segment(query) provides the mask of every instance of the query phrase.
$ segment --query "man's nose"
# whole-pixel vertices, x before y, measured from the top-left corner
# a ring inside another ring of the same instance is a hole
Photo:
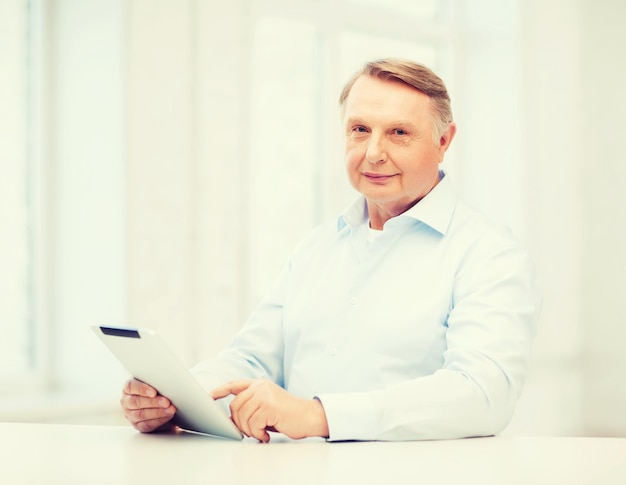
[[[378,164],[383,163],[387,161],[387,154],[384,147],[384,144],[380,137],[372,136],[370,138],[365,156],[367,161],[372,164]]]

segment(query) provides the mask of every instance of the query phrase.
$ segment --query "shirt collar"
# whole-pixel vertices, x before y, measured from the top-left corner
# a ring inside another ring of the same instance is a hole
[[[429,226],[444,236],[450,224],[456,205],[456,196],[451,182],[444,172],[439,172],[440,181],[427,195],[411,208],[405,212],[391,219],[387,224],[396,220],[414,220],[419,221]],[[338,220],[338,231],[348,225],[355,227],[367,221],[368,217],[367,205],[364,197],[360,196],[342,212]]]

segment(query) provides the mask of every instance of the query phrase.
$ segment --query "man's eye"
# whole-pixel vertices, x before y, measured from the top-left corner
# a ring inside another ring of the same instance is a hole
[[[353,127],[353,132],[360,133],[366,133],[367,131],[365,127],[361,126],[357,126]]]
[[[404,136],[408,134],[408,132],[406,130],[402,129],[394,129],[394,134],[401,136]]]

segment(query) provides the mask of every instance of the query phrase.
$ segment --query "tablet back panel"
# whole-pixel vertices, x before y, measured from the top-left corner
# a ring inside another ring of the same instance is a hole
[[[152,386],[162,395],[167,397],[178,410],[173,421],[182,428],[221,437],[240,440],[243,436],[236,427],[171,350],[153,329],[139,329],[93,326],[93,330],[113,353],[132,376]]]

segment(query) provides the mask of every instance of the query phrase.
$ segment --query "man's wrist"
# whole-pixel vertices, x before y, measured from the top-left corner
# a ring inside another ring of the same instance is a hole
[[[309,415],[310,417],[310,426],[308,436],[328,438],[329,434],[328,424],[324,408],[320,400],[314,397],[310,402],[311,411]]]

